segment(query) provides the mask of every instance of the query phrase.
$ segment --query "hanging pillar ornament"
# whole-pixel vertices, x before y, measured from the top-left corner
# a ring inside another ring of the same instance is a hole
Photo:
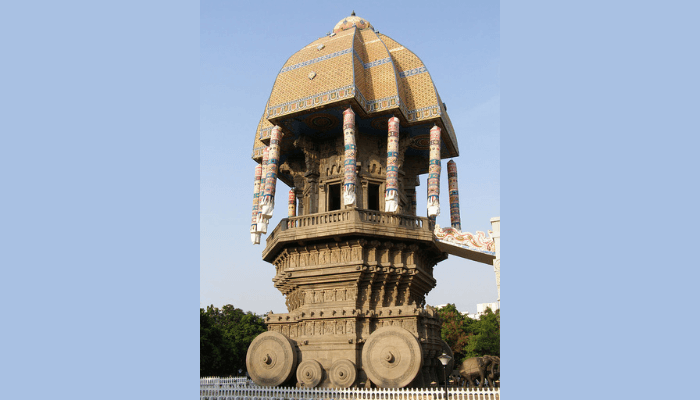
[[[288,218],[292,218],[296,216],[296,195],[293,187],[289,192],[288,201]],[[293,227],[294,222],[293,221],[289,221],[288,223],[288,227]]]
[[[253,244],[260,244],[260,234],[257,230],[258,210],[259,206],[260,186],[260,182],[262,174],[262,167],[259,163],[255,168],[254,189],[254,193],[251,224],[250,230],[251,236],[251,240]]]
[[[394,213],[397,211],[399,199],[398,192],[398,157],[399,135],[399,119],[395,117],[391,117],[388,122],[387,155],[386,180],[385,211]]]
[[[267,233],[267,220],[263,217],[262,212],[262,199],[264,195],[265,184],[268,165],[269,153],[269,147],[265,147],[263,151],[261,179],[260,180],[260,189],[258,202],[257,225],[257,233]]]
[[[450,160],[447,165],[448,173],[449,198],[450,204],[450,209],[451,227],[461,231],[461,225],[460,210],[458,186],[458,179],[456,163],[452,160]]]
[[[427,201],[428,217],[437,217],[440,213],[440,206],[439,202],[440,186],[441,161],[440,156],[441,130],[436,124],[430,131],[430,157],[429,166],[428,189],[428,197]]]
[[[279,166],[280,148],[279,143],[282,136],[281,128],[277,125],[273,127],[271,132],[268,159],[268,164],[265,182],[265,189],[261,204],[262,204],[262,216],[268,221],[273,216],[274,208],[274,200],[276,189],[277,174]]]
[[[344,147],[345,149],[344,172],[344,192],[343,196],[344,200],[344,205],[354,205],[356,201],[356,154],[355,131],[355,114],[350,107],[343,112]]]

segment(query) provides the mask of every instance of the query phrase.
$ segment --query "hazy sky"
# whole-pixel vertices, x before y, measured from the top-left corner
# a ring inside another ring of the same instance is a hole
[[[270,311],[285,312],[284,297],[273,285],[274,267],[260,259],[264,244],[253,246],[250,242],[249,228],[255,162],[251,158],[255,130],[278,72],[289,57],[304,46],[331,31],[334,25],[352,12],[369,21],[376,29],[413,51],[425,64],[448,110],[458,138],[460,156],[455,159],[458,166],[462,229],[469,232],[490,230],[490,218],[500,215],[500,67],[499,6],[497,2],[466,2],[440,7],[426,7],[426,2],[402,2],[400,8],[389,2],[354,2],[350,5],[310,2],[278,3],[203,1],[201,5],[200,66],[200,171],[201,181],[200,204],[200,306],[229,304],[260,314]],[[492,266],[450,256],[435,267],[436,286],[427,297],[428,304],[455,303],[461,311],[476,312],[476,304],[496,301],[497,293]],[[273,229],[286,214],[287,186],[278,181],[277,206],[269,230]],[[449,226],[449,208],[446,167],[443,166],[440,226]],[[426,173],[418,189],[418,215],[426,216]]]

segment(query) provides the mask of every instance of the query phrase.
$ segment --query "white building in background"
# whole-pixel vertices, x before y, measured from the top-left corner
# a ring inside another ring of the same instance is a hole
[[[479,319],[480,317],[486,313],[487,308],[490,308],[492,312],[494,312],[500,308],[498,302],[493,302],[495,303],[483,303],[477,304],[477,313],[474,315],[466,315],[474,319]]]

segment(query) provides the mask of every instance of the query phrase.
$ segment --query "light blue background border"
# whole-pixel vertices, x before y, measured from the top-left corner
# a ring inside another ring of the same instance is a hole
[[[3,211],[0,292],[3,311],[0,398],[176,399],[195,398],[198,393],[199,355],[198,343],[199,241],[199,118],[198,89],[199,3],[122,1],[116,2],[68,1],[58,2],[4,3],[0,10],[2,62],[0,119]]]
[[[562,399],[671,399],[693,391],[698,353],[695,298],[698,273],[692,253],[696,247],[698,167],[697,154],[699,80],[697,3],[672,1],[660,3],[631,1],[543,2],[502,2],[502,216],[502,341],[504,392],[513,391],[513,398]]]

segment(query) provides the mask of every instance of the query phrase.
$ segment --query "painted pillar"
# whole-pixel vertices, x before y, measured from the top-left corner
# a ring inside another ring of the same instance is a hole
[[[395,117],[391,117],[388,122],[387,156],[386,179],[385,212],[390,212],[394,213],[397,211],[399,199],[398,192],[398,157],[399,135],[399,119]]]
[[[428,217],[437,217],[440,213],[440,206],[439,202],[440,186],[441,161],[440,156],[441,130],[436,124],[430,131],[430,157],[429,166],[428,189],[428,197],[427,201]]]
[[[267,233],[267,222],[262,214],[262,200],[264,193],[267,170],[269,162],[269,147],[265,147],[263,151],[262,165],[262,169],[260,183],[259,202],[258,206],[257,221],[257,233]]]
[[[343,196],[344,200],[344,205],[355,205],[356,201],[356,154],[355,131],[355,113],[353,112],[351,107],[343,112],[344,147],[345,148],[344,171],[344,192]]]
[[[251,240],[253,244],[260,244],[260,234],[257,229],[258,211],[259,206],[260,186],[260,182],[262,174],[262,167],[259,163],[255,168],[254,189],[254,193],[251,224],[250,230],[251,236]]]
[[[289,192],[288,201],[288,217],[291,218],[296,216],[296,195],[293,187]],[[290,221],[288,223],[288,227],[293,227],[294,222]]]
[[[461,231],[461,225],[460,210],[458,186],[458,179],[456,163],[452,160],[450,160],[447,165],[448,173],[449,198],[450,204],[450,209],[451,227]]]
[[[279,165],[280,149],[279,142],[283,135],[280,126],[274,126],[271,132],[268,159],[268,164],[265,182],[265,188],[263,197],[261,202],[262,208],[262,217],[268,222],[273,215],[274,209],[274,200],[276,189],[277,176]]]
[[[490,220],[492,227],[491,237],[493,238],[494,242],[496,257],[493,262],[496,279],[498,293],[498,297],[499,307],[500,309],[500,217],[495,217]]]

